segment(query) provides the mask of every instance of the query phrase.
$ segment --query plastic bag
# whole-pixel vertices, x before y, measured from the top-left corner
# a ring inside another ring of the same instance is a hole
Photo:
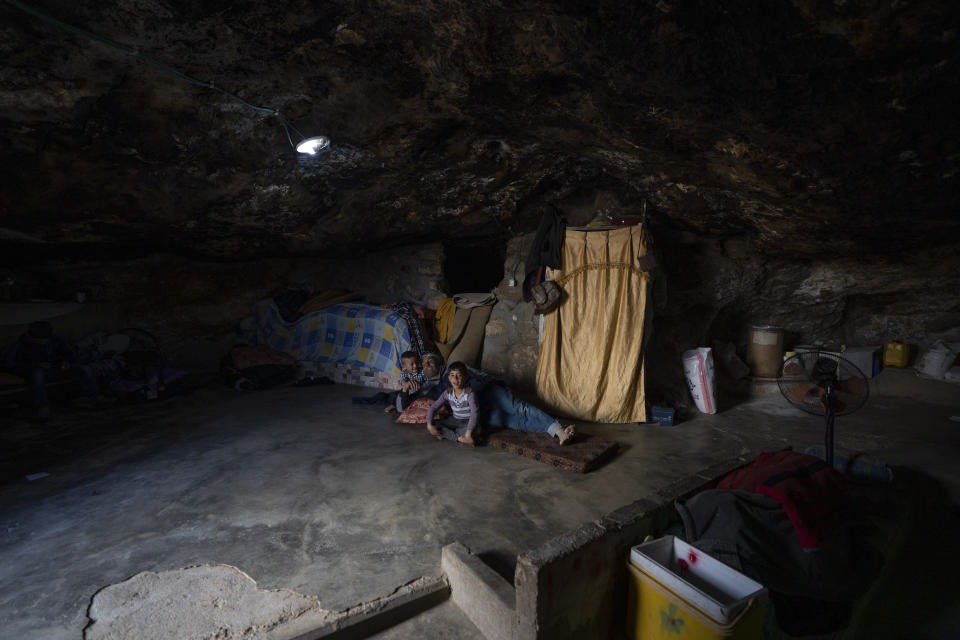
[[[683,364],[684,372],[690,392],[698,409],[702,412],[708,414],[713,414],[717,412],[717,403],[714,364],[711,348],[702,347],[683,352]]]
[[[917,371],[923,375],[938,378],[943,378],[945,374],[951,367],[957,354],[947,345],[941,341],[937,341],[931,348],[926,351],[916,366]]]

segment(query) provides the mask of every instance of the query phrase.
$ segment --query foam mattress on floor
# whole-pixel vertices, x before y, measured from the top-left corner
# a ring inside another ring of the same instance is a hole
[[[487,446],[526,457],[548,464],[556,468],[583,473],[593,470],[608,460],[618,449],[617,443],[604,440],[595,436],[579,433],[574,443],[561,447],[556,439],[546,434],[534,433],[500,428],[489,435]]]

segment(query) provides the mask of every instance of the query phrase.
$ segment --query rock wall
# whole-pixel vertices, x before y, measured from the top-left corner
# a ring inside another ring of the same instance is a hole
[[[533,314],[533,305],[522,300],[522,289],[524,264],[535,234],[525,234],[510,239],[507,244],[504,272],[504,278],[495,290],[498,300],[487,323],[481,365],[482,369],[499,377],[510,386],[526,390],[533,390],[536,385],[536,366],[539,353],[538,334],[538,317]]]
[[[278,259],[241,262],[207,262],[166,255],[158,255],[130,261],[55,263],[16,271],[15,277],[35,283],[31,297],[61,297],[82,290],[88,299],[76,313],[50,319],[57,331],[72,341],[98,330],[112,330],[133,326],[147,330],[159,338],[167,363],[197,371],[216,370],[221,355],[234,343],[238,323],[250,313],[255,302],[290,287],[318,291],[330,288],[347,288],[358,292],[373,303],[413,300],[435,307],[446,286],[442,274],[443,249],[441,244],[428,244],[337,259],[314,258]],[[0,345],[16,339],[26,325],[1,325]]]
[[[871,346],[894,340],[909,343],[914,357],[937,340],[953,342],[960,338],[960,311],[955,293],[960,289],[960,276],[949,253],[922,252],[910,259],[889,260],[883,256],[826,255],[819,260],[804,262],[770,259],[757,255],[747,238],[720,240],[662,230],[654,230],[660,260],[654,292],[655,306],[654,328],[647,361],[648,389],[652,398],[660,394],[667,402],[684,396],[680,355],[685,349],[732,341],[744,355],[750,324],[771,324],[784,328],[786,348],[801,344]]]
[[[960,290],[960,275],[950,252],[927,252],[908,259],[889,260],[883,256],[834,255],[807,262],[772,259],[756,253],[748,237],[726,239],[705,237],[665,227],[652,227],[651,234],[659,263],[654,272],[652,303],[654,318],[646,366],[649,399],[674,403],[686,397],[680,356],[685,349],[731,341],[744,354],[751,324],[772,324],[785,329],[785,345],[812,344],[878,345],[890,340],[910,343],[913,358],[936,341],[960,342],[960,311],[956,292]],[[525,234],[508,241],[504,279],[495,291],[500,299],[488,322],[482,367],[521,389],[534,390],[538,352],[538,328],[531,304],[521,301],[522,268],[534,234]],[[517,286],[508,286],[513,277]]]
[[[648,397],[654,401],[677,402],[687,397],[679,358],[684,349],[730,341],[744,351],[750,323],[774,324],[786,329],[786,346],[816,343],[855,346],[874,345],[893,340],[911,343],[913,358],[937,340],[960,343],[960,275],[951,251],[931,251],[896,260],[875,256],[834,255],[806,262],[765,257],[754,250],[750,238],[714,238],[653,224],[650,231],[659,260],[653,280],[653,327],[647,361]],[[233,262],[212,262],[162,255],[124,261],[70,261],[19,270],[15,275],[35,284],[26,297],[66,297],[82,290],[88,297],[81,311],[52,320],[57,330],[73,340],[97,330],[136,326],[154,333],[160,340],[168,362],[194,370],[211,370],[235,338],[235,329],[256,301],[288,287],[315,291],[338,286],[356,290],[373,303],[414,300],[435,308],[448,289],[443,272],[443,246],[436,242],[345,258],[302,258]],[[522,302],[523,265],[535,234],[516,235],[507,242],[504,277],[495,290],[498,297],[487,326],[481,366],[510,385],[529,392],[535,388],[539,325],[530,303]],[[11,341],[25,329],[23,325],[0,325],[0,345]]]

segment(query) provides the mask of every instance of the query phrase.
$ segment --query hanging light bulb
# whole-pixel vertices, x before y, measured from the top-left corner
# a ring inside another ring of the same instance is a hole
[[[325,136],[317,136],[303,139],[295,148],[298,152],[310,155],[314,155],[323,149],[327,148],[330,144],[329,138]]]

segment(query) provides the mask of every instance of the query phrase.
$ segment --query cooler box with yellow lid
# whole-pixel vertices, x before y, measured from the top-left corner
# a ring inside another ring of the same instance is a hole
[[[628,637],[638,640],[661,638],[703,640],[718,638],[761,639],[767,601],[767,590],[760,584],[674,536],[664,537],[632,547],[629,565],[630,575],[627,626]]]

